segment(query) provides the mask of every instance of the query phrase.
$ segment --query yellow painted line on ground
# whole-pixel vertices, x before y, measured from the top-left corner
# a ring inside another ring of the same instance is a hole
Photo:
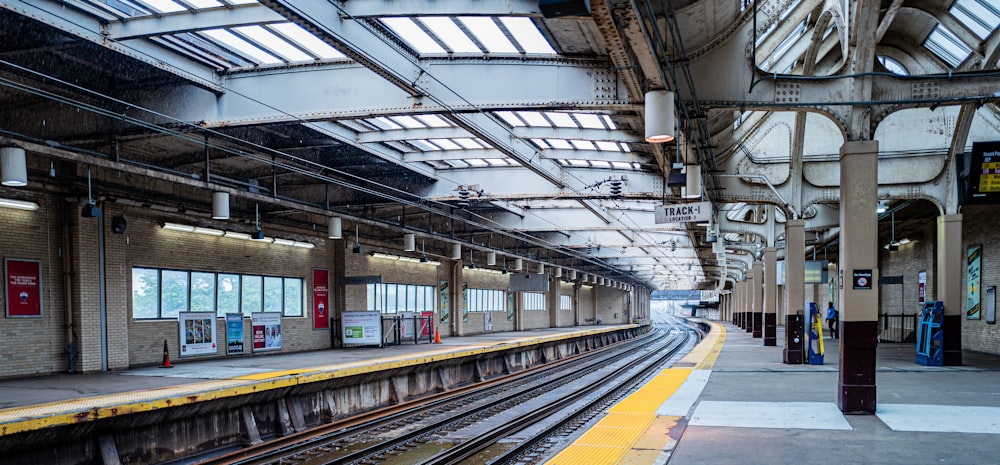
[[[658,416],[651,422],[643,433],[615,464],[620,465],[647,465],[655,463],[658,458],[665,453],[669,454],[675,447],[681,431],[675,431],[682,417],[674,416]]]
[[[441,361],[494,352],[631,328],[639,325],[618,326],[584,330],[541,337],[525,337],[484,345],[478,345],[455,349],[444,349],[413,357],[387,357],[344,364],[259,373],[235,377],[230,379],[199,382],[164,388],[86,397],[29,406],[0,409],[0,436],[72,424],[238,396],[316,382]]]
[[[711,322],[707,322],[712,328],[708,335],[690,352],[677,363],[681,366],[691,366],[697,369],[711,369],[717,359],[725,341],[725,336],[726,332],[724,326]]]
[[[554,465],[612,465],[618,463],[636,444],[639,439],[644,436],[657,419],[655,412],[683,383],[692,371],[688,368],[669,368],[664,370],[638,390],[609,409],[607,415],[565,449],[546,463]]]

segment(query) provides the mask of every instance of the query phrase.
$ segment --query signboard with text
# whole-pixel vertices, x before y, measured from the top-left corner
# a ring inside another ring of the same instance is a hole
[[[712,206],[711,202],[696,202],[670,205],[661,205],[654,208],[654,222],[657,224],[687,222],[708,222],[712,213]]]
[[[281,313],[277,312],[260,312],[258,313],[251,313],[251,324],[253,341],[252,346],[254,352],[274,350],[278,350],[282,348]]]
[[[217,353],[216,330],[217,315],[213,312],[179,312],[178,317],[181,338],[180,349],[180,356],[204,355]]]
[[[5,270],[6,284],[5,289],[6,317],[42,317],[42,299],[41,262],[37,260],[20,260],[7,258],[5,262]]]
[[[243,314],[237,313],[226,313],[225,318],[226,324],[227,346],[227,355],[236,355],[244,353],[244,341],[243,318]]]
[[[317,268],[313,270],[313,321],[314,329],[329,329],[329,270]]]
[[[375,345],[380,345],[382,338],[382,331],[381,316],[380,312],[374,311],[345,311],[341,313],[342,336],[344,344]]]

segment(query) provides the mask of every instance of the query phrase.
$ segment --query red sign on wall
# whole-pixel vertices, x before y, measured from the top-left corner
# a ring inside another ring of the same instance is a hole
[[[41,262],[36,260],[5,259],[6,292],[5,299],[7,306],[6,317],[40,317],[42,313],[41,284]]]
[[[329,273],[327,269],[313,269],[313,301],[314,329],[329,329]]]

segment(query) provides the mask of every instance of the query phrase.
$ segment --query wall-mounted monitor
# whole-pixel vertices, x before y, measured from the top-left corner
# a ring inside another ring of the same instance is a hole
[[[1000,140],[991,142],[973,142],[971,153],[961,155],[956,157],[959,204],[1000,204]]]
[[[807,260],[805,263],[805,284],[823,284],[828,282],[828,260]]]

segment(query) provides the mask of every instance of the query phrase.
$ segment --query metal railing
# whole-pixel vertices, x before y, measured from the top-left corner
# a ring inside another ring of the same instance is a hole
[[[919,314],[916,313],[912,314],[905,314],[883,315],[879,315],[879,342],[908,343],[915,343],[919,318]]]
[[[415,344],[426,343],[430,344],[434,342],[434,327],[433,316],[421,316],[417,315],[407,318],[397,315],[382,315],[382,339],[379,348],[394,345],[399,345],[405,342],[411,342]],[[340,319],[332,318],[330,322],[331,334],[331,347],[336,348],[346,347],[343,337]]]

